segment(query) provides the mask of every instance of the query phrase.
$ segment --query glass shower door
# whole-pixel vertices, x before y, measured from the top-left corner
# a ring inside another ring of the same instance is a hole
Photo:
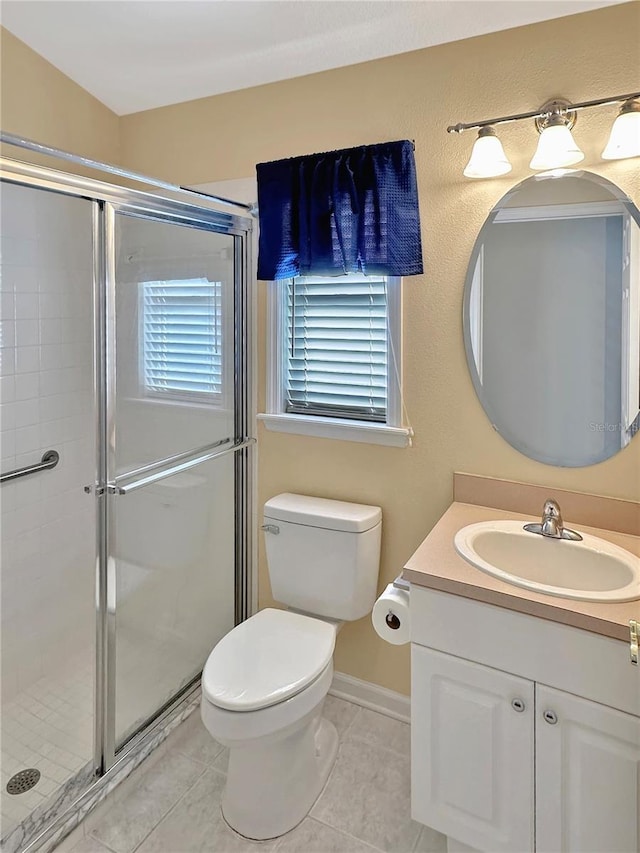
[[[12,850],[8,838],[24,820],[34,825],[59,803],[67,803],[77,789],[78,778],[91,779],[94,769],[94,705],[96,538],[96,507],[83,488],[95,478],[94,350],[93,345],[93,274],[92,227],[96,209],[92,201],[2,181],[0,320],[0,448],[2,481],[0,496],[1,673],[2,677],[0,814],[2,841]],[[56,465],[37,469],[39,462],[57,453]]]
[[[115,751],[198,675],[212,647],[235,625],[236,585],[235,461],[232,449],[238,433],[236,425],[235,236],[199,226],[116,207],[107,210],[107,240],[115,245],[115,267],[107,273],[111,280],[110,329],[111,374],[107,393],[109,507],[108,601],[111,630],[109,641],[114,688]]]

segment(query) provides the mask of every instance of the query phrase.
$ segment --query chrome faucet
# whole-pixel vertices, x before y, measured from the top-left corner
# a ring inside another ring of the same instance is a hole
[[[552,538],[576,541],[581,541],[583,538],[579,533],[563,526],[563,521],[559,505],[554,499],[547,499],[544,505],[541,523],[529,523],[524,525],[524,530]]]

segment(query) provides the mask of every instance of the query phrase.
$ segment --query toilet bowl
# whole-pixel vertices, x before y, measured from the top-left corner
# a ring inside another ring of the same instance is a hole
[[[266,608],[243,623],[223,638],[210,657],[203,673],[201,711],[204,725],[213,737],[230,750],[227,782],[222,801],[222,812],[227,822],[245,837],[263,840],[281,835],[297,825],[307,814],[323,787],[335,760],[339,738],[334,726],[320,715],[333,675],[332,657],[337,626],[305,615]]]
[[[265,504],[268,567],[274,593],[279,601],[296,610],[263,609],[235,627],[214,647],[203,670],[201,709],[203,723],[212,736],[229,749],[229,765],[221,812],[229,825],[244,837],[259,840],[279,837],[304,820],[327,780],[337,756],[338,736],[334,725],[322,717],[322,707],[333,677],[333,658],[336,636],[341,621],[358,619],[369,613],[375,600],[380,549],[381,508],[283,493]]]

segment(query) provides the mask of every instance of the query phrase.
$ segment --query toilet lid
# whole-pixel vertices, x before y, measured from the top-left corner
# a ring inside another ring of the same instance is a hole
[[[299,692],[315,680],[331,661],[335,644],[336,626],[315,618],[283,610],[264,609],[237,626],[218,643],[211,653],[205,666],[202,679],[203,693],[210,702],[218,707],[236,711],[247,711],[265,708],[283,701]]]

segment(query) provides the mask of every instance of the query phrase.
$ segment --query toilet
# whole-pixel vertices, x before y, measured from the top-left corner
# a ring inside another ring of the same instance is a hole
[[[222,799],[222,812],[227,823],[244,837],[260,840],[277,837],[294,828],[308,813],[322,789],[335,762],[339,739],[333,724],[321,716],[324,700],[332,682],[335,639],[342,622],[360,619],[370,613],[376,596],[381,534],[381,508],[287,493],[271,498],[264,506],[264,529],[269,574],[274,598],[289,609],[264,609],[237,626],[218,643],[209,656],[203,672],[201,710],[204,725],[216,740],[230,749],[226,787]]]

